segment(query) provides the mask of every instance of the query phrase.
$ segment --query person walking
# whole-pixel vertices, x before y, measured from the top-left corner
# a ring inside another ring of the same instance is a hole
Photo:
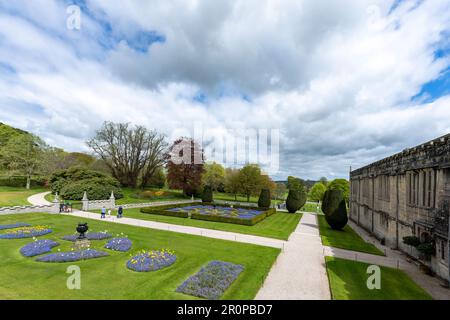
[[[111,217],[112,210],[110,209],[108,209],[108,219],[112,218]]]
[[[104,205],[101,210],[101,219],[104,219],[106,214],[106,209]]]
[[[117,218],[122,218],[123,212],[123,207],[121,206],[119,206],[117,216]]]

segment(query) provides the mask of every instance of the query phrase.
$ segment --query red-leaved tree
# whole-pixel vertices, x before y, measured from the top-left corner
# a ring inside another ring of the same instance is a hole
[[[200,190],[202,181],[202,176],[204,172],[204,155],[203,150],[200,145],[190,138],[180,138],[174,142],[166,154],[167,166],[167,179],[169,187],[173,189],[181,189],[185,195],[189,196],[198,194]]]

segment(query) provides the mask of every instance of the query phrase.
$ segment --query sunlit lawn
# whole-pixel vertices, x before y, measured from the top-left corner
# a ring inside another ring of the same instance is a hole
[[[124,216],[127,217],[179,225],[183,225],[209,229],[241,233],[273,238],[287,240],[298,224],[301,217],[300,213],[292,214],[279,212],[270,216],[253,226],[249,226],[220,222],[207,221],[176,217],[150,214],[146,213],[141,213],[139,209],[124,209]],[[98,213],[101,211],[97,210],[93,211]]]
[[[201,267],[213,260],[225,261],[243,265],[245,269],[224,295],[223,299],[253,299],[280,251],[278,249],[170,232],[117,224],[86,219],[92,231],[102,231],[107,230],[114,235],[123,232],[134,242],[130,252],[124,253],[113,252],[102,248],[106,241],[92,241],[94,247],[108,252],[110,256],[86,261],[66,263],[48,263],[36,262],[31,258],[22,257],[18,250],[32,239],[5,240],[0,238],[0,300],[9,299],[187,299],[194,299],[194,297],[175,292],[176,288],[190,276],[199,271]],[[60,239],[63,235],[73,234],[80,218],[67,216],[34,213],[36,214],[6,215],[0,217],[0,224],[8,224],[18,222],[30,223],[34,225],[48,225],[54,232],[39,239],[52,239],[59,242],[61,246],[54,248],[53,253],[59,249],[65,251],[70,249],[71,243]],[[125,265],[131,253],[143,249],[161,249],[166,248],[174,250],[177,257],[175,264],[159,271],[139,273],[128,270]],[[68,275],[66,271],[69,265],[78,265],[81,270],[81,290],[67,290],[66,283]]]
[[[2,187],[0,187],[0,207],[11,206],[25,205],[29,205],[27,198],[32,195],[37,193],[47,191],[42,188],[35,188],[28,190],[24,188]]]

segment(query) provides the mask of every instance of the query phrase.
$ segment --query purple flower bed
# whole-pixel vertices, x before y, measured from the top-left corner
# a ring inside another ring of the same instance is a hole
[[[4,225],[0,225],[0,230],[10,229],[22,227],[29,227],[32,225],[25,223],[16,223],[14,224]]]
[[[15,239],[30,238],[42,236],[48,234],[52,232],[52,230],[47,227],[43,226],[34,226],[32,227],[26,226],[24,227],[20,227],[12,229],[8,229],[4,234],[0,234],[0,239]]]
[[[106,250],[107,249],[124,252],[128,251],[131,247],[132,246],[132,242],[130,239],[126,238],[114,238],[110,240],[109,240],[105,246]]]
[[[221,261],[212,261],[207,266],[202,268],[198,273],[190,277],[180,286],[175,291],[182,293],[198,297],[214,300],[220,299],[223,294],[227,289],[236,279],[243,270],[243,266]]]
[[[164,250],[143,251],[136,255],[131,258],[127,263],[127,268],[139,272],[146,272],[159,270],[170,266],[175,263],[176,259],[174,252],[169,250],[163,249]]]
[[[37,240],[33,242],[29,243],[20,249],[20,253],[24,256],[27,257],[31,257],[39,255],[45,253],[50,252],[52,248],[59,245],[60,244],[56,242],[51,240],[45,239],[47,240]]]
[[[108,253],[92,249],[88,249],[86,250],[77,251],[69,252],[62,252],[54,253],[37,258],[36,261],[43,262],[59,263],[68,262],[72,262],[76,261],[92,259],[97,258],[108,256]]]
[[[105,232],[91,232],[86,234],[86,238],[89,240],[101,240],[108,239],[112,237],[112,235]],[[61,239],[74,242],[78,237],[78,235],[68,235],[70,236],[65,236]]]
[[[215,208],[210,205],[194,205],[190,206],[179,207],[166,210],[168,211],[175,212],[183,211],[194,212],[206,215],[216,215],[230,217],[234,217],[244,219],[250,219],[256,216],[264,213],[264,211],[253,209],[236,208],[216,206]]]

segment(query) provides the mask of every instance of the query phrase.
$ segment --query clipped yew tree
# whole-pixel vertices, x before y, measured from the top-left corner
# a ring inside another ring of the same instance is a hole
[[[286,207],[289,213],[295,213],[305,205],[307,198],[307,197],[306,193],[302,190],[291,190],[293,189],[289,190],[288,196],[286,202]]]
[[[258,203],[258,207],[265,208],[269,208],[271,203],[270,189],[262,189],[259,198]]]
[[[202,195],[202,202],[205,203],[212,203],[213,201],[213,192],[211,186],[205,186]]]
[[[342,230],[348,222],[346,203],[344,198],[344,194],[342,190],[332,189],[325,192],[322,204],[322,210],[325,214],[325,218],[330,227],[335,230]]]

